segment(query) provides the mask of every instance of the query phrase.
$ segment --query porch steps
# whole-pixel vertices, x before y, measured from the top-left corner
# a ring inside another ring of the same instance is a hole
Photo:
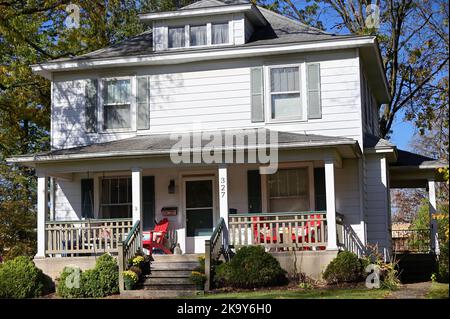
[[[198,258],[201,255],[195,254],[186,254],[184,255],[153,255],[153,260],[151,263],[151,273],[145,277],[140,290],[143,294],[149,298],[172,298],[192,296],[200,292],[197,288],[195,284],[193,284],[189,278],[192,271],[199,265]]]

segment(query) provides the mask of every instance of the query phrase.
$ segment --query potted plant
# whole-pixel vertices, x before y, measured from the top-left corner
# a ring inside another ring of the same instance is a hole
[[[125,287],[126,290],[130,290],[134,289],[135,286],[138,281],[138,275],[134,272],[130,270],[128,270],[123,272],[124,283]]]
[[[192,271],[190,276],[190,280],[198,287],[196,288],[203,291],[206,279],[206,278],[205,274],[198,271]]]

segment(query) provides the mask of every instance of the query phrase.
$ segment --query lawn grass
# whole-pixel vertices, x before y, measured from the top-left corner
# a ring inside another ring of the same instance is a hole
[[[439,283],[437,283],[433,282],[429,291],[426,296],[426,298],[431,299],[448,299],[449,297],[449,284]]]
[[[197,297],[203,299],[383,299],[389,294],[389,290],[358,288],[345,288],[341,289],[319,289],[303,290],[299,289],[295,290],[272,290],[250,291],[227,293],[221,293],[207,294]]]

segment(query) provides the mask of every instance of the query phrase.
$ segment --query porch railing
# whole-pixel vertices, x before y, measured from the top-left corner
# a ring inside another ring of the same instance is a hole
[[[123,271],[128,269],[128,260],[134,257],[137,252],[141,250],[142,242],[141,237],[140,226],[140,222],[139,220],[135,222],[132,228],[129,232],[126,238],[118,243],[118,254],[119,276],[119,289],[121,293],[124,289],[124,284]]]
[[[213,277],[213,270],[214,262],[219,259],[221,254],[226,254],[225,249],[227,249],[228,243],[228,238],[226,226],[224,218],[220,218],[210,238],[205,241],[205,277],[206,275],[205,290],[207,291],[211,289]]]
[[[249,245],[262,245],[270,249],[277,250],[322,250],[326,248],[327,242],[327,223],[325,211],[311,211],[307,212],[267,213],[234,214],[229,216],[229,228],[230,244],[236,248]]]
[[[45,225],[46,247],[45,253],[49,256],[61,255],[63,257],[70,256],[72,257],[87,254],[99,254],[107,252],[114,253],[118,253],[118,244],[130,231],[132,227],[132,219],[88,219],[79,221],[46,221]]]

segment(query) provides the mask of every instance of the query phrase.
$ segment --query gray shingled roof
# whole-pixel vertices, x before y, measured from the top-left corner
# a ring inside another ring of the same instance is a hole
[[[429,168],[448,167],[448,163],[443,160],[438,160],[425,156],[402,150],[397,150],[397,162],[390,165],[396,167],[414,167]]]
[[[64,149],[60,149],[47,152],[17,156],[13,161],[20,161],[21,158],[28,158],[32,157],[35,161],[57,159],[74,156],[79,157],[98,157],[121,156],[146,155],[169,154],[173,146],[178,143],[179,139],[171,139],[171,134],[156,134],[152,135],[139,136],[103,143],[98,143],[79,147]],[[285,132],[278,132],[278,148],[304,148],[326,146],[349,145],[356,145],[356,141],[350,138],[300,134]],[[210,135],[225,137],[225,133],[232,133],[235,137],[232,145],[223,145],[223,150],[236,149],[252,149],[265,146],[254,143],[246,138],[249,134],[256,134],[258,129],[244,129],[246,130],[228,131],[220,131],[204,132],[210,134],[202,142],[202,147],[211,142],[212,138]],[[266,136],[266,140],[269,145],[270,140],[269,137],[271,131],[267,129],[261,129]],[[198,136],[203,132],[195,133],[190,132],[183,136],[191,138]],[[195,147],[191,151],[199,151]],[[237,143],[244,140],[244,143]]]
[[[327,33],[321,30],[314,28],[261,7],[258,8],[269,23],[268,26],[257,29],[248,43],[238,46],[234,45],[229,47],[243,47],[273,44],[282,44],[310,42],[325,40],[343,39],[356,36],[352,35],[339,35]],[[151,55],[156,53],[153,50],[152,30],[143,33],[105,48],[72,58],[66,58],[50,61],[86,60],[127,56]],[[231,5],[235,4],[248,3],[246,0],[203,0],[186,7],[181,8],[180,10],[192,9],[202,7],[224,5]],[[176,51],[180,52],[217,50],[217,48],[185,48]],[[166,53],[158,52],[159,55]]]
[[[365,148],[383,149],[390,148],[395,148],[395,145],[388,141],[384,139],[368,133],[364,133],[363,139],[364,147]]]

